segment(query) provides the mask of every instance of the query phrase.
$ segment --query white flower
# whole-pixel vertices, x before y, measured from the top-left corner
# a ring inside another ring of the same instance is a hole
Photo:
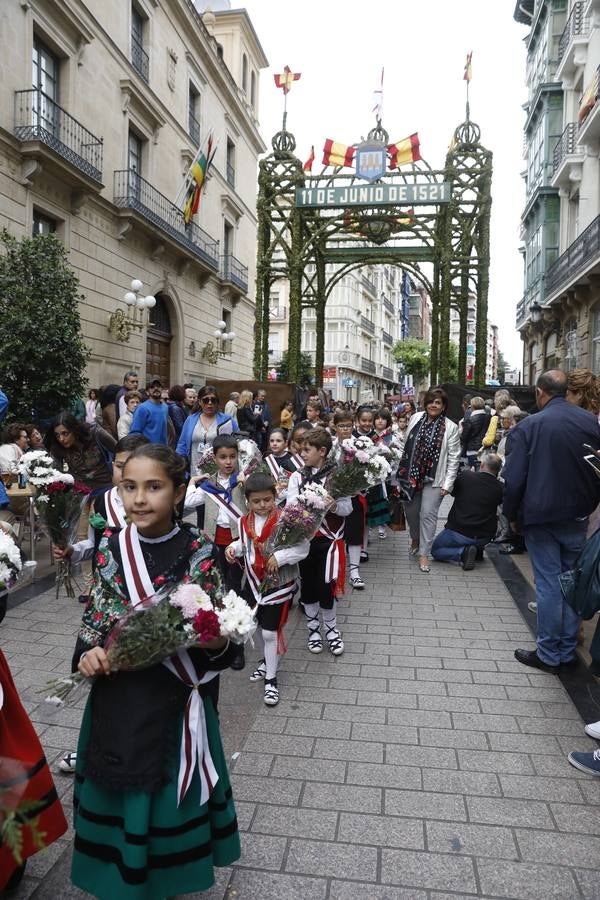
[[[14,541],[6,532],[0,530],[0,563],[3,563],[7,561],[15,568],[20,571],[22,567],[21,554]]]
[[[306,505],[315,509],[323,510],[329,505],[331,499],[326,489],[321,484],[311,484],[306,486],[299,494],[298,499]]]
[[[218,617],[222,635],[238,643],[242,643],[252,635],[256,629],[257,623],[252,611],[244,599],[240,597],[233,591],[229,591],[222,600],[223,607],[215,610]]]
[[[54,470],[53,475],[53,482],[61,482],[68,485],[73,485],[75,478],[70,474],[65,472],[61,472],[57,470]]]
[[[169,598],[169,603],[173,606],[181,609],[182,615],[187,619],[193,619],[200,609],[208,610],[212,610],[213,608],[210,598],[206,592],[196,584],[182,584],[178,588]]]
[[[355,457],[356,461],[362,463],[367,463],[370,457],[369,457],[368,453],[363,450],[357,450]]]

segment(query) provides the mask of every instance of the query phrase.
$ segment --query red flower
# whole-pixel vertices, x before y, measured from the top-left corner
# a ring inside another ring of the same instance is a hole
[[[107,561],[106,557],[102,552],[98,551],[96,558],[96,561],[99,566],[105,566]]]
[[[73,488],[74,492],[85,495],[91,494],[91,488],[79,481],[74,481]]]
[[[112,535],[112,531],[108,528],[104,530],[103,535],[105,537],[111,537]]]
[[[217,615],[213,610],[199,610],[196,615],[193,621],[193,627],[198,636],[200,643],[205,643],[220,636],[220,627]]]
[[[208,572],[212,567],[212,561],[208,560],[204,560],[200,565],[200,570],[203,574],[204,573]]]
[[[214,591],[214,585],[211,583],[206,583],[204,586],[204,590],[208,593],[210,593],[213,589]]]
[[[190,548],[194,550],[198,549],[199,545],[198,541],[196,540],[195,540],[191,542]]]
[[[66,484],[62,481],[58,481],[47,485],[46,490],[48,494],[52,494],[58,492],[64,492],[67,488]]]
[[[96,622],[100,622],[102,619],[102,613],[100,612],[96,612],[93,617],[93,621]]]
[[[121,577],[117,575],[118,576],[115,576],[114,580],[117,585],[121,585],[123,583]]]
[[[154,580],[155,587],[156,586],[161,586],[165,584],[166,582],[166,577],[162,575],[158,575]]]

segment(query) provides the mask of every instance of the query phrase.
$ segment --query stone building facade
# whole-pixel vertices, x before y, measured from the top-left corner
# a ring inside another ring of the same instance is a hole
[[[143,377],[158,374],[168,383],[203,383],[212,377],[249,377],[253,327],[256,238],[255,206],[257,158],[265,149],[258,128],[258,90],[260,70],[268,64],[246,11],[225,9],[212,13],[187,0],[6,0],[0,6],[0,31],[3,51],[0,74],[0,224],[16,236],[56,232],[65,244],[82,289],[81,314],[83,333],[92,353],[87,372],[91,386],[120,381],[124,370],[136,369]],[[197,150],[211,128],[218,146],[212,173],[190,227],[184,224],[182,183]],[[144,283],[143,293],[156,296],[158,302],[141,328],[108,329],[114,310],[132,313],[121,300],[135,277]],[[236,335],[230,356],[217,358],[207,347],[221,318]]]

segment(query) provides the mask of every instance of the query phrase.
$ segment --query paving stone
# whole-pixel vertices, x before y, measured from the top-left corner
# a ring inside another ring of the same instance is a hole
[[[599,895],[600,875],[600,870],[576,869],[575,872],[576,879],[579,884],[584,900],[598,900]]]
[[[513,717],[516,716],[539,717],[545,718],[546,714],[541,703],[534,701],[523,700],[519,701],[514,699],[507,700],[489,699],[481,699],[481,707],[484,714],[496,714]]]
[[[584,868],[594,864],[600,857],[600,837],[579,834],[571,835],[555,832],[518,828],[515,832],[522,859],[526,861],[560,864],[568,866],[580,866]]]
[[[284,871],[313,875],[317,875],[374,882],[377,878],[377,864],[378,854],[375,848],[292,839],[290,845]]]
[[[489,746],[485,733],[478,731],[455,730],[449,729],[419,728],[419,740],[422,745],[428,745],[438,747],[452,747],[466,749],[487,749]]]
[[[268,836],[246,832],[243,836],[241,843],[241,858],[233,864],[237,867],[243,867],[260,868],[266,870],[280,870],[283,863],[287,842],[286,838],[282,837]]]
[[[448,684],[448,693],[450,696],[483,698],[498,698],[502,699],[507,697],[507,688],[503,685],[501,685],[497,684]]]
[[[531,754],[531,758],[533,768],[540,776],[558,778],[580,779],[583,784],[590,776],[588,776],[571,766],[565,754],[561,753],[558,755]]]
[[[474,673],[462,670],[452,671],[447,669],[441,670],[419,668],[417,671],[417,679],[421,681],[443,681],[443,683],[472,683]]]
[[[385,764],[349,762],[346,777],[346,783],[351,784],[368,785],[420,790],[422,786],[421,769],[411,766],[400,766]]]
[[[279,874],[248,870],[234,872],[231,884],[231,888],[225,896],[230,900],[273,900],[324,900],[327,892],[327,881],[323,879]],[[186,899],[191,895],[186,895]]]
[[[382,867],[381,882],[390,884],[455,891],[466,891],[472,894],[478,893],[473,864],[470,859],[439,854],[413,851],[383,849],[382,854]]]
[[[415,747],[411,745],[391,745],[385,748],[385,762],[407,766],[413,766],[434,767],[456,769],[458,768],[456,751],[451,748],[431,748],[420,746]]]
[[[452,723],[451,718],[448,712],[420,709],[414,710],[410,709],[401,711],[393,709],[388,712],[388,723],[395,725],[425,727],[433,727],[443,729],[448,729],[452,728]]]
[[[265,715],[254,718],[256,719],[251,724],[251,732],[258,732],[259,734],[270,735],[279,735],[283,733],[287,720],[284,716],[276,717]]]
[[[361,883],[332,880],[330,888],[329,900],[356,900],[361,897],[365,900],[427,900],[427,895],[425,891],[416,890],[411,888],[389,887]]]
[[[258,714],[257,719],[272,718],[301,717],[315,719],[321,718],[324,704],[318,703],[303,702],[296,700],[290,700],[283,696],[277,706],[266,711],[262,711]]]
[[[306,809],[290,809],[285,807],[270,805],[260,804],[256,806],[256,811],[252,825],[252,831],[264,834],[311,838],[317,840],[335,840],[338,817],[338,812],[323,808],[318,810]]]
[[[289,754],[293,756],[311,756],[314,744],[314,739],[309,737],[300,737],[289,735],[270,734],[268,735],[255,732],[251,732],[246,739],[243,749],[261,753]]]
[[[418,698],[418,706],[419,710],[439,711],[443,713],[458,712],[480,712],[479,701],[477,698],[459,697],[445,697],[426,695],[420,695]]]
[[[239,799],[254,802],[276,803],[291,806],[297,805],[299,801],[301,786],[300,782],[291,781],[278,778],[243,775],[234,772],[232,776],[233,791],[235,800]]]
[[[247,774],[251,775],[264,776],[268,775],[275,756],[268,754],[261,754],[244,751],[240,753],[232,764],[233,770],[236,774]]]
[[[511,900],[548,900],[552,898],[559,900],[570,900],[580,896],[572,873],[566,869],[553,866],[537,865],[486,859],[476,861],[482,890],[486,893]]]
[[[385,790],[385,814],[400,816],[415,816],[426,819],[447,820],[459,822],[465,822],[467,818],[464,800],[463,796],[437,792],[414,791],[394,790]]]
[[[518,860],[518,852],[514,838],[509,828],[484,825],[440,822],[426,822],[427,846],[429,850],[438,852]]]
[[[389,680],[388,689],[391,693],[405,694],[407,693],[414,694],[418,696],[422,695],[447,696],[447,691],[445,682],[441,681],[397,681]]]
[[[404,727],[401,725],[383,725],[354,723],[352,726],[352,740],[375,741],[380,741],[387,744],[395,743],[408,744],[418,744],[417,728],[413,727]]]
[[[329,721],[322,719],[291,718],[286,722],[285,729],[285,734],[300,735],[319,737],[341,738],[344,739],[350,738],[350,734],[352,726],[350,722],[338,721]]]
[[[481,772],[456,771],[445,769],[423,769],[423,786],[424,790],[470,795],[501,796],[502,792],[498,778],[495,773]]]
[[[305,785],[302,801],[302,806],[312,808],[327,810],[351,811],[360,810],[365,812],[382,813],[382,791],[379,787],[316,783],[312,782]]]
[[[342,842],[411,849],[425,849],[424,837],[423,822],[417,819],[393,817],[389,815],[382,816],[345,813],[340,813],[338,840]]]
[[[470,771],[477,771],[499,773],[534,774],[535,770],[530,759],[527,755],[507,752],[499,753],[489,751],[467,750],[457,750],[458,768]]]
[[[474,822],[554,829],[554,824],[547,805],[538,801],[479,797],[471,797],[466,799],[469,813],[469,819]]]
[[[339,703],[356,704],[357,694],[357,690],[337,690],[326,688],[319,688],[318,693],[318,699],[324,703]],[[298,695],[298,699],[304,701],[310,701],[315,699],[315,692],[314,688],[300,688]]]
[[[561,801],[573,803],[584,803],[585,799],[580,791],[581,783],[574,780],[522,775],[511,775],[501,774],[499,778],[504,796],[517,798],[552,801]]]
[[[517,716],[517,722],[522,733],[529,734],[568,736],[578,739],[582,737],[583,725],[581,719],[551,718],[534,718]]]
[[[347,763],[336,759],[322,759],[276,756],[272,767],[271,775],[280,778],[286,778],[321,782],[344,783]]]
[[[323,711],[323,720],[338,720],[350,722],[358,722],[384,724],[386,720],[386,712],[385,708],[371,708],[360,705],[355,707],[344,705],[326,704]],[[411,698],[407,696],[407,700],[411,699],[416,703],[416,697]],[[359,692],[359,705],[361,696]]]
[[[600,809],[592,807],[565,803],[551,802],[549,805],[558,829],[565,832],[589,834],[594,835],[600,835]]]
[[[502,751],[509,751],[534,754],[539,752],[540,753],[550,754],[555,753],[559,754],[563,752],[560,746],[554,737],[549,737],[542,735],[529,735],[506,733],[489,733],[489,738],[490,744],[493,750]]]
[[[316,739],[313,756],[317,758],[321,757],[343,760],[375,762],[383,762],[384,744],[365,741]]]

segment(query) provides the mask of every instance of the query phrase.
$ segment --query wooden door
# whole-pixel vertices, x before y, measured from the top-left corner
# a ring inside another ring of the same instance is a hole
[[[150,312],[150,319],[153,324],[148,328],[146,346],[146,383],[158,376],[165,387],[170,386],[170,346],[172,338],[168,313],[165,301],[160,294],[156,296],[157,304]]]

